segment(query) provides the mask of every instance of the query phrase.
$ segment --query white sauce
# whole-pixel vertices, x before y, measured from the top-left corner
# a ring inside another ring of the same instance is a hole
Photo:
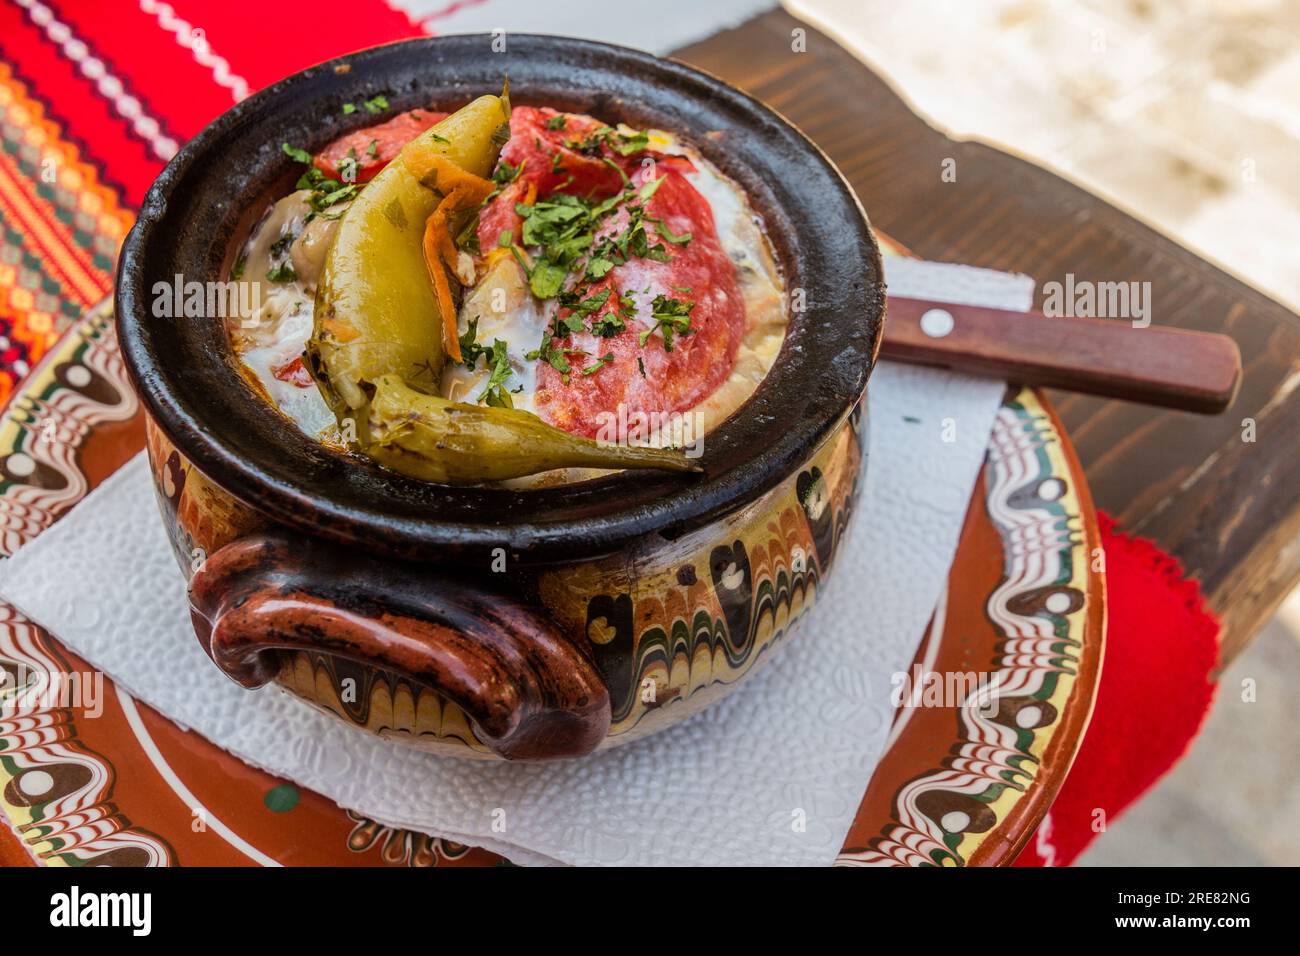
[[[242,281],[252,286],[252,315],[237,315],[230,320],[230,337],[250,376],[275,406],[313,437],[323,438],[335,428],[335,420],[318,389],[311,383],[306,387],[276,377],[275,370],[290,365],[301,356],[312,333],[315,289],[338,220],[316,217],[308,221],[310,191],[294,192],[276,202],[255,228],[241,254]],[[267,275],[286,263],[296,277],[290,281],[272,281]],[[288,236],[294,237],[286,249],[276,245]],[[344,207],[329,211],[333,216]]]
[[[487,268],[476,286],[463,302],[458,319],[459,332],[465,333],[471,321],[476,321],[476,342],[489,347],[497,338],[505,341],[513,375],[503,386],[510,392],[513,407],[537,413],[534,401],[537,362],[526,359],[526,354],[537,347],[549,322],[548,315],[552,307],[536,299],[525,284],[522,271],[511,255],[503,250]],[[449,362],[444,366],[441,384],[442,395],[455,401],[477,404],[489,381],[492,363],[485,358],[479,359],[472,371],[462,364]]]

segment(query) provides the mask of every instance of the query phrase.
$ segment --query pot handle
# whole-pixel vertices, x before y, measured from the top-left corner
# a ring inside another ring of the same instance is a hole
[[[190,583],[191,614],[196,633],[210,658],[231,678],[245,687],[258,688],[272,679],[279,670],[278,650],[315,650],[395,673],[455,701],[469,717],[480,740],[505,759],[535,760],[580,756],[591,752],[606,738],[611,718],[609,693],[590,658],[543,613],[512,597],[481,589],[425,567],[351,556],[338,547],[273,531],[239,538],[206,559]]]

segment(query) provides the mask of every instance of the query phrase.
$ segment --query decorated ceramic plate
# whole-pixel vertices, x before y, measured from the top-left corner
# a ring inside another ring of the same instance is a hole
[[[1035,391],[1011,388],[996,419],[983,472],[973,494],[950,578],[905,682],[887,749],[869,782],[838,862],[847,865],[920,866],[1002,865],[1010,862],[1033,834],[1069,770],[1091,713],[1104,641],[1104,594],[1096,517],[1076,458],[1053,412]],[[82,694],[76,682],[92,669],[51,635],[0,603],[0,801],[8,826],[0,828],[0,860],[11,865],[358,865],[433,866],[491,865],[506,862],[483,850],[383,826],[249,766],[136,701],[105,677],[101,693]],[[0,419],[0,555],[8,556],[48,527],[144,445],[143,427],[115,343],[107,305],[86,316],[33,370]],[[971,678],[969,687],[951,687],[953,678]]]

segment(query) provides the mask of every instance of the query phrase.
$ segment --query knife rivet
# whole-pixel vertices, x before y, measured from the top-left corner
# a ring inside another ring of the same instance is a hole
[[[953,329],[955,325],[955,320],[952,314],[944,309],[935,308],[926,311],[920,318],[920,326],[923,333],[932,338],[941,338],[947,336]]]

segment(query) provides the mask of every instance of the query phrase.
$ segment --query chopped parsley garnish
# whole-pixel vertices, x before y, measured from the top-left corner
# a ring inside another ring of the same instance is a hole
[[[626,294],[622,294],[617,297],[615,309],[605,313],[591,323],[591,332],[600,337],[612,337],[625,330],[626,326],[625,320],[633,318],[636,313],[636,301]]]
[[[501,159],[490,176],[496,187],[482,202],[480,209],[486,207],[512,183],[517,179],[524,166],[524,161],[517,166],[513,166],[505,160]]]
[[[630,134],[617,133],[618,142],[611,144],[620,155],[627,156],[643,151],[648,148],[649,142],[648,134],[643,131],[638,131]]]
[[[630,186],[630,181],[627,175],[619,165],[607,157],[602,157],[602,161],[617,173],[621,178],[624,190]]]
[[[584,299],[573,293],[561,293],[559,300],[560,305],[571,310],[574,315],[581,317],[587,317],[597,312],[603,307],[610,297],[610,290],[604,289]]]
[[[631,133],[624,133],[606,125],[596,128],[580,139],[569,140],[564,144],[569,148],[584,155],[595,156],[600,154],[602,147],[606,146],[623,156],[628,156],[648,149],[649,138],[645,131],[635,131]]]
[[[268,281],[275,283],[285,283],[295,281],[297,278],[296,273],[291,263],[287,259],[268,270],[266,277]]]
[[[518,178],[524,164],[512,165],[503,159],[498,164],[492,175],[492,179],[500,188],[508,185]]]
[[[589,279],[594,280],[598,280],[602,278],[614,267],[615,263],[610,259],[597,255],[589,258],[585,275]]]
[[[385,95],[379,94],[362,102],[361,106],[369,114],[377,114],[389,109],[390,105]],[[354,102],[343,103],[342,112],[346,115],[351,115],[357,112],[358,107]],[[419,111],[411,111],[415,113]]]
[[[662,177],[635,187],[629,185],[617,194],[599,202],[560,192],[532,204],[516,203],[515,210],[522,220],[520,244],[535,252],[530,264],[509,230],[502,233],[497,244],[510,248],[526,274],[532,295],[542,300],[555,299],[558,307],[538,349],[528,355],[530,359],[543,359],[566,376],[571,370],[566,356],[574,351],[556,347],[555,340],[586,331],[600,337],[613,337],[624,331],[637,312],[635,299],[625,292],[615,295],[609,288],[592,291],[589,284],[604,279],[612,269],[636,257],[668,262],[672,258],[665,245],[652,243],[646,226],[659,221],[647,216],[645,204],[664,181]],[[692,303],[660,296],[655,302],[654,326],[640,337],[642,346],[657,329],[671,351],[673,336],[690,334],[689,313]],[[605,222],[622,209],[627,217],[620,230],[595,239]],[[690,236],[674,236],[682,245]]]
[[[663,239],[671,244],[678,245],[682,245],[687,243],[692,239],[692,234],[688,232],[678,235],[674,235],[668,227],[661,220],[654,220],[657,234]]]
[[[581,139],[571,139],[566,141],[564,145],[571,150],[587,155],[598,155],[605,138],[603,131],[613,132],[607,127],[601,127]]]
[[[272,262],[266,274],[266,279],[271,282],[278,283],[283,283],[295,281],[297,276],[290,260],[289,255],[292,244],[297,238],[298,234],[287,228],[281,234],[269,247],[268,252]],[[240,270],[242,275],[243,268],[241,263]]]
[[[579,261],[586,256],[583,278],[588,281],[599,281],[614,267],[635,257],[667,262],[671,257],[663,245],[652,245],[646,230],[644,199],[652,195],[661,179],[644,184],[639,190],[629,188],[597,204],[569,194],[557,193],[547,200],[528,205],[517,203],[514,211],[523,219],[522,244],[527,247],[540,247],[541,253],[528,273],[530,288],[536,297],[543,300],[556,297]],[[604,220],[620,208],[627,209],[628,222],[620,233],[595,240],[595,234]]]
[[[371,158],[376,158],[378,153],[379,141],[378,139],[372,139],[366,151],[367,156]]]
[[[672,352],[674,333],[683,336],[692,334],[694,330],[691,326],[690,313],[694,306],[694,301],[670,298],[660,294],[653,300],[651,308],[651,317],[654,324],[640,333],[638,342],[643,348],[649,339],[657,330],[663,338],[665,351]]]
[[[585,367],[581,370],[581,374],[585,376],[593,375],[599,371],[607,364],[613,361],[614,356],[613,353],[607,353],[596,360],[597,361]]]
[[[555,297],[560,291],[568,274],[568,270],[563,266],[546,259],[535,262],[529,275],[530,290],[538,299],[547,299]]]
[[[503,122],[494,130],[491,141],[494,147],[498,148],[503,147],[510,137],[510,128],[508,122]]]
[[[459,342],[463,364],[471,370],[476,366],[479,355],[490,354],[491,350],[487,347],[478,345],[477,340],[477,332],[478,318],[469,320],[467,330],[459,338]]]
[[[542,342],[538,349],[526,353],[525,359],[530,361],[543,360],[562,375],[563,380],[567,385],[571,369],[566,356],[573,355],[583,355],[587,354],[584,350],[575,348],[551,347],[555,336],[549,331],[544,334]]]
[[[513,374],[508,353],[508,343],[496,338],[490,348],[477,343],[477,318],[469,321],[466,331],[459,338],[463,364],[471,370],[475,369],[480,357],[486,357],[491,369],[486,386],[476,400],[495,407],[513,408],[513,402],[505,385]]]
[[[618,172],[623,185],[615,194],[600,200],[565,192],[573,178],[530,203],[518,202],[513,207],[521,222],[518,238],[509,229],[500,233],[497,246],[510,249],[525,275],[532,295],[543,302],[554,300],[555,307],[538,348],[525,355],[529,361],[545,361],[568,381],[574,369],[569,357],[589,353],[563,344],[570,335],[585,333],[608,339],[626,331],[637,314],[637,300],[626,290],[593,287],[608,277],[613,269],[637,258],[667,263],[674,258],[670,248],[691,242],[691,233],[676,234],[662,220],[649,214],[646,207],[667,178],[662,176],[633,185],[623,167],[608,154],[627,156],[649,148],[649,134],[601,126],[565,143],[566,148],[599,158]],[[657,331],[670,352],[676,337],[692,334],[690,300],[658,294],[651,305],[650,326],[637,334],[643,347]],[[519,177],[523,167],[501,161],[492,174],[497,189],[485,202],[489,202]],[[579,369],[582,375],[593,375],[616,358],[609,352]],[[546,120],[549,130],[565,130],[569,118],[561,114]],[[552,172],[562,172],[563,151],[550,154]],[[638,370],[643,377],[647,374],[644,362],[638,358]]]
[[[285,255],[288,251],[293,242],[298,236],[292,232],[284,232],[276,241],[272,243],[269,249],[272,256],[279,257]]]
[[[293,160],[300,163],[311,165],[313,161],[311,154],[300,148],[292,146],[285,141],[282,145],[282,151]]]
[[[567,360],[567,355],[583,355],[588,354],[581,349],[570,348],[566,349],[552,349],[547,354],[547,361],[554,368],[562,373],[563,381],[567,384],[569,380],[569,375],[571,368]]]
[[[457,247],[465,250],[476,256],[483,254],[479,242],[478,232],[479,220],[476,214],[466,224],[455,240]]]
[[[282,151],[295,161],[304,164],[308,167],[295,183],[295,190],[310,190],[312,194],[308,200],[314,212],[307,218],[313,218],[319,215],[323,218],[338,218],[338,214],[323,215],[330,206],[353,199],[361,186],[354,183],[345,184],[322,173],[314,164],[312,156],[304,150],[283,142]],[[341,171],[348,158],[339,163]],[[353,154],[352,159],[355,165],[355,158]]]
[[[306,185],[300,180],[298,188],[313,188],[313,194],[309,202],[317,213],[322,213],[331,206],[353,199],[360,188],[357,184],[340,185],[334,180],[325,179],[323,183],[310,186]]]
[[[477,400],[494,407],[513,408],[513,403],[508,392],[504,386],[513,373],[509,360],[507,342],[496,338],[490,351],[490,358],[492,368],[487,385]]]
[[[541,252],[528,272],[530,289],[536,297],[543,300],[554,298],[559,294],[570,272],[592,244],[597,221],[592,205],[578,197],[560,193],[553,196],[550,200],[537,202],[533,205],[516,204],[515,210],[523,219],[521,243],[527,247],[541,247]]]

